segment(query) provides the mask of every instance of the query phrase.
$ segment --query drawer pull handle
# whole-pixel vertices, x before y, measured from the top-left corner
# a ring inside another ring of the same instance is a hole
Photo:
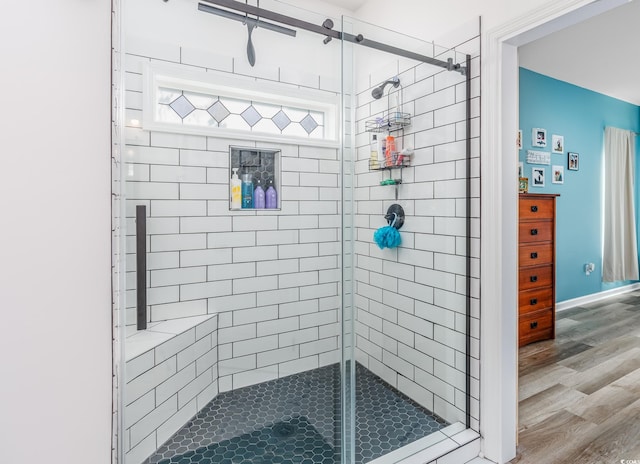
[[[538,277],[534,275],[535,276],[531,276],[530,278],[530,282],[537,282],[538,278]]]
[[[530,299],[530,304],[532,305],[536,305],[538,302],[539,301],[535,298],[531,298],[533,299]]]
[[[531,206],[531,212],[536,213],[538,211],[538,207],[536,205],[532,205],[534,206]]]
[[[538,229],[531,229],[530,233],[531,233],[532,236],[538,235]]]
[[[538,253],[536,252],[532,252],[530,256],[531,256],[531,259],[537,259],[538,257]]]
[[[536,321],[530,323],[530,328],[533,329],[537,328],[538,324],[538,322]]]

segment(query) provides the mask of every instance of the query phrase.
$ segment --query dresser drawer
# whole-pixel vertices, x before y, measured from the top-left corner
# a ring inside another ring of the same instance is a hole
[[[535,244],[520,246],[519,251],[519,265],[520,267],[550,264],[553,262],[553,255],[554,247],[552,243],[545,243],[543,244]]]
[[[519,324],[519,345],[522,346],[525,344],[540,340],[548,339],[553,337],[554,328],[553,327],[553,309],[542,311],[536,313],[528,314],[524,317],[520,317]]]
[[[518,289],[521,291],[535,288],[551,286],[553,285],[553,265],[548,265],[532,268],[519,269],[519,285]]]
[[[521,291],[518,293],[519,313],[520,315],[553,307],[553,287],[546,287],[544,288],[540,288]]]
[[[542,221],[538,222],[519,222],[519,243],[537,242],[550,241],[553,239],[554,223],[551,221]]]
[[[519,215],[520,219],[552,219],[554,216],[554,199],[548,199],[520,198],[519,205]]]

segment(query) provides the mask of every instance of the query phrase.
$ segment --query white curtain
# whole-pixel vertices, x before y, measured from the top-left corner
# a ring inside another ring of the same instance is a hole
[[[634,176],[635,138],[633,132],[611,127],[605,127],[605,181],[603,271],[603,282],[612,282],[630,280],[635,280],[639,279],[634,198]]]

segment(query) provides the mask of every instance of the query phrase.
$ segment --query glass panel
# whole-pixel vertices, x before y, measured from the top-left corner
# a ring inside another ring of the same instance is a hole
[[[349,129],[353,124],[356,105],[355,77],[353,73],[354,45],[341,40],[341,78],[342,82],[341,109],[343,120],[340,125],[343,132],[341,151],[341,169],[342,201],[341,206],[342,228],[341,232],[342,240],[342,277],[341,275],[343,316],[342,323],[342,375],[343,379],[342,390],[342,441],[341,458],[343,463],[355,464],[355,439],[356,435],[355,398],[355,373],[354,290],[354,213],[355,209],[354,200],[355,144],[354,133]],[[353,33],[352,24],[343,16],[341,23],[342,32]]]
[[[182,94],[182,92],[178,90],[172,89],[163,88],[159,88],[157,94],[158,103],[164,104],[168,104],[180,97]]]
[[[184,124],[203,126],[217,126],[216,122],[207,111],[200,109],[196,109],[182,120]]]
[[[260,114],[265,118],[272,118],[275,114],[282,110],[280,106],[271,105],[256,103],[254,101],[253,105]]]
[[[253,127],[256,123],[262,119],[262,117],[258,111],[252,106],[249,106],[246,110],[241,113],[242,118],[246,121],[249,126]]]
[[[213,96],[196,93],[184,91],[183,94],[196,108],[205,110],[209,108],[217,99],[217,98]]]
[[[290,118],[282,111],[280,111],[272,117],[272,119],[274,123],[278,128],[281,131],[287,127],[291,122]]]
[[[223,463],[340,464],[341,436],[341,230],[339,216],[341,201],[338,149],[308,143],[309,135],[299,122],[294,125],[281,111],[277,91],[281,88],[283,100],[304,105],[304,94],[319,95],[318,101],[335,101],[335,92],[319,90],[297,92],[309,75],[336,77],[340,64],[338,40],[326,47],[317,35],[298,30],[295,39],[261,28],[253,32],[258,65],[254,71],[246,60],[246,30],[228,19],[198,11],[197,4],[185,7],[185,2],[124,2],[126,43],[139,43],[134,54],[122,58],[127,63],[162,59],[185,83],[185,93],[164,88],[154,104],[161,121],[175,123],[175,132],[167,131],[168,123],[151,132],[143,127],[133,132],[124,150],[127,155],[127,338],[125,342],[124,397],[123,464],[155,464],[171,462]],[[240,179],[245,170],[255,182],[276,194],[276,207],[264,210],[234,209],[230,201],[232,169],[237,168]],[[145,206],[146,286],[138,289],[136,254],[136,206]],[[304,138],[306,144],[256,141],[258,131],[281,136],[281,128]],[[279,3],[276,10],[320,25],[327,17]],[[252,103],[253,94],[243,97],[241,82],[250,81],[265,89],[267,103]],[[147,330],[136,330],[137,291],[147,296],[146,312]],[[204,90],[194,91],[201,75],[215,88],[226,88],[238,98],[221,98]],[[311,137],[322,133],[324,121],[314,113],[315,128],[310,120]],[[276,68],[289,77],[286,84],[264,73]],[[239,131],[224,139],[217,130],[217,126]],[[224,57],[232,57],[236,73],[230,72]],[[139,93],[139,77],[126,80]],[[189,133],[184,126],[198,125],[205,130]],[[206,43],[209,54],[195,53]],[[209,71],[215,64],[217,56],[222,69]],[[310,112],[299,110],[298,122]],[[229,147],[240,147],[236,157]],[[167,36],[166,24],[175,25]],[[135,101],[124,102],[136,110]],[[309,53],[314,59],[300,60]]]
[[[229,117],[230,112],[223,103],[218,100],[210,106],[207,110],[211,116],[215,119],[215,121],[219,123],[223,121],[228,115]]]
[[[449,175],[432,176],[453,161],[466,159],[465,75],[437,66],[346,42],[343,47],[344,182],[352,180],[359,192],[368,192],[353,204],[353,247],[345,238],[344,247],[353,251],[353,317],[344,323],[355,336],[344,333],[344,359],[353,362],[349,371],[353,390],[343,392],[354,404],[345,406],[345,437],[354,434],[353,450],[343,450],[345,462],[366,463],[393,452],[392,463],[421,449],[419,440],[447,427],[462,431],[468,426],[467,311],[467,258],[466,173],[462,165],[455,181],[459,188],[454,188]],[[343,18],[344,32],[416,53],[433,56],[433,45],[350,18]],[[403,208],[404,222],[400,229],[390,228],[392,204]],[[465,56],[439,49],[438,54],[465,65]],[[437,106],[423,107],[424,97],[436,92]],[[385,226],[399,236],[401,242],[376,239],[381,234],[391,235]],[[413,113],[433,112],[433,119],[413,117]],[[423,76],[433,76],[434,87],[424,85]],[[370,170],[385,163],[395,169]],[[345,237],[352,232],[345,219]],[[347,339],[355,345],[347,348]],[[412,443],[411,450],[403,447]]]
[[[282,109],[285,113],[291,120],[291,121],[298,122],[302,121],[309,113],[309,111],[288,107],[283,107]]]
[[[256,123],[252,129],[257,132],[263,132],[267,133],[278,134],[282,132],[279,130],[271,119],[262,119]]]
[[[465,147],[465,77],[443,69],[338,40],[323,45],[318,36],[298,29],[295,39],[262,29],[256,33],[257,60],[268,65],[255,70],[247,63],[246,38],[236,23],[170,1],[141,7],[134,2],[124,2],[125,34],[136,47],[135,54],[124,58],[124,63],[162,59],[187,74],[203,70],[218,88],[246,79],[283,91],[342,79],[340,148],[315,143],[333,123],[330,112],[309,111],[290,94],[281,96],[294,107],[273,105],[161,88],[154,108],[162,121],[176,123],[175,133],[151,132],[143,127],[130,132],[126,147],[126,322],[124,396],[123,464],[250,462],[365,464],[452,424],[468,425],[468,398],[467,215]],[[278,208],[263,211],[230,209],[232,168],[240,168],[263,182],[274,181]],[[436,54],[435,46],[344,17],[341,30],[415,52]],[[405,208],[400,247],[379,249],[373,231],[386,225],[385,215],[393,203]],[[385,152],[371,142],[370,120],[390,144],[389,157],[406,160],[390,169],[370,172],[371,153]],[[245,131],[231,140],[215,134],[184,135],[188,124],[215,126]],[[321,25],[327,17],[279,2],[279,12]],[[305,144],[258,142],[258,131],[306,138]],[[433,118],[414,118],[429,92],[436,91],[443,108],[431,108]],[[136,330],[137,296],[147,297],[142,312],[147,330]],[[321,101],[335,101],[336,90],[313,89]],[[127,96],[140,92],[138,78],[130,78]],[[213,44],[210,57],[195,53],[204,43]],[[213,56],[219,56],[221,69],[208,73]],[[224,57],[230,57],[242,75],[230,72]],[[124,106],[141,110],[138,97]],[[437,122],[437,134],[426,129],[429,121]],[[191,64],[180,63],[178,46]],[[144,205],[146,217],[136,218],[138,207]],[[452,173],[445,178],[432,177],[435,171]],[[286,76],[287,84],[279,87],[278,76]],[[161,46],[167,41],[174,41],[164,54]],[[146,249],[138,262],[138,244]],[[166,23],[176,25],[167,37]],[[436,53],[458,57],[440,48]],[[136,237],[138,224],[147,228]]]
[[[182,124],[182,120],[178,114],[167,104],[160,104],[156,105],[157,117],[159,121],[174,123],[178,124]]]
[[[183,119],[192,112],[195,108],[193,104],[183,95],[182,95],[168,105]]]
[[[242,101],[224,97],[220,98],[220,100],[231,113],[236,114],[240,114],[248,108],[252,103],[248,101]]]
[[[308,137],[309,135],[305,129],[298,123],[291,123],[291,124],[284,129],[283,128],[282,134],[285,135],[299,137]]]
[[[240,115],[232,114],[219,123],[219,127],[225,127],[223,128],[242,130],[249,130],[250,127],[245,120]]]

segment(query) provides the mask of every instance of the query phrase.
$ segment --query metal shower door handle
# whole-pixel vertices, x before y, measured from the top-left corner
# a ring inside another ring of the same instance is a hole
[[[136,313],[137,330],[146,330],[147,326],[147,316],[146,312],[147,302],[146,255],[147,255],[146,244],[146,205],[136,205],[136,296],[137,300]]]

